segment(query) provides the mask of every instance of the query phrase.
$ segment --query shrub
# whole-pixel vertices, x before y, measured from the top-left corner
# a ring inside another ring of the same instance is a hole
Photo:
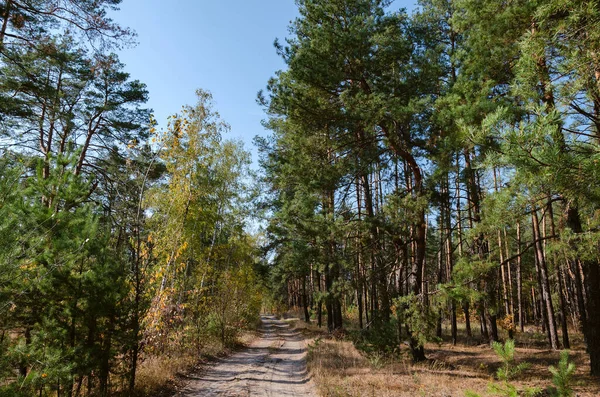
[[[529,363],[522,363],[518,365],[514,366],[514,359],[515,347],[514,340],[510,339],[503,345],[497,341],[492,344],[493,349],[498,357],[502,360],[502,366],[497,371],[496,375],[499,380],[506,381],[516,376],[529,367]]]
[[[573,391],[571,386],[574,372],[576,368],[573,362],[569,362],[569,354],[568,350],[561,351],[558,367],[550,366],[549,369],[552,375],[552,382],[555,387],[552,391],[552,395],[559,397],[569,397],[573,395]]]
[[[502,361],[501,367],[497,370],[496,375],[500,382],[495,382],[488,384],[488,392],[494,395],[506,397],[517,397],[522,396],[529,397],[533,397],[539,394],[541,390],[537,388],[527,388],[520,390],[513,384],[508,381],[517,376],[527,368],[529,367],[529,363],[522,363],[516,366],[514,357],[515,351],[515,347],[514,340],[509,339],[504,345],[498,342],[494,342],[492,347],[497,355]],[[472,391],[466,391],[466,397],[480,397],[480,395]]]

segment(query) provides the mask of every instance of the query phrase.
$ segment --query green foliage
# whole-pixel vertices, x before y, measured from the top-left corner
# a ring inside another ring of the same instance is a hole
[[[393,355],[399,352],[400,343],[398,333],[398,323],[397,319],[393,319],[390,321],[385,323],[381,322],[372,326],[368,329],[360,330],[353,336],[354,344],[358,349],[367,353],[368,357],[373,357],[373,360],[377,361],[384,355]]]
[[[488,391],[493,395],[505,397],[534,397],[539,395],[542,391],[538,388],[531,388],[527,387],[523,389],[518,389],[515,385],[505,382],[501,384],[492,383],[488,385]]]
[[[551,366],[550,365],[549,370],[552,375],[552,382],[555,387],[553,391],[553,395],[559,397],[568,397],[573,396],[574,392],[572,388],[574,374],[576,369],[575,364],[569,361],[569,354],[568,350],[563,350],[560,355],[560,359],[557,367]]]
[[[399,322],[407,325],[410,332],[410,336],[418,343],[418,346],[424,346],[426,342],[436,340],[435,333],[437,316],[433,307],[425,304],[422,297],[416,295],[412,294],[395,299],[394,303]]]
[[[64,121],[63,143],[51,141],[51,133],[43,143],[46,152],[40,157],[11,151],[0,159],[0,215],[5,215],[0,225],[0,312],[1,329],[0,392],[9,395],[68,394],[86,383],[91,392],[106,396],[122,384],[133,393],[140,356],[199,347],[210,332],[210,315],[222,330],[218,337],[229,344],[241,329],[255,327],[261,303],[261,285],[255,273],[255,240],[244,231],[244,220],[248,213],[247,185],[249,156],[237,142],[221,141],[220,132],[226,127],[209,107],[187,108],[185,117],[176,118],[164,142],[155,141],[158,153],[151,149],[141,121],[148,114],[136,105],[145,100],[145,87],[129,80],[115,58],[108,57],[96,71],[114,86],[106,87],[89,80],[90,90],[75,115],[55,114]],[[93,116],[101,120],[89,131],[75,131],[66,124]],[[69,92],[55,100],[78,101],[82,94]],[[88,134],[84,144],[67,134]],[[38,122],[34,113],[21,125]],[[198,91],[203,101],[210,101],[210,94]],[[93,79],[70,69],[74,77]],[[5,79],[18,77],[7,72]],[[153,126],[149,132],[157,138]]]
[[[370,364],[373,369],[378,370],[384,367],[386,363],[386,359],[385,355],[379,352],[372,352],[374,353],[368,355],[368,360]]]
[[[516,377],[528,367],[527,363],[522,363],[516,366],[514,364],[514,341],[509,340],[503,345],[500,343],[494,343],[493,348],[498,357],[502,360],[502,365],[498,370],[496,375],[500,383],[492,383],[488,384],[488,392],[492,395],[508,397],[515,397],[524,396],[533,397],[541,394],[542,390],[538,388],[532,388],[528,387],[520,389],[508,381]],[[572,385],[573,379],[573,375],[576,369],[574,363],[569,362],[569,352],[565,350],[560,353],[560,359],[557,367],[550,366],[549,370],[552,375],[552,382],[555,387],[548,389],[552,396],[563,397],[568,397],[573,395]],[[468,397],[480,397],[481,395],[475,392],[469,390],[464,393]]]
[[[36,175],[28,178],[26,187],[19,191],[20,197],[13,208],[14,214],[21,220],[13,249],[11,262],[2,262],[0,266],[18,273],[19,277],[1,285],[1,296],[6,296],[0,312],[5,327],[2,331],[12,333],[6,353],[7,360],[0,372],[10,380],[10,368],[20,368],[27,373],[20,381],[22,393],[29,393],[57,384],[67,386],[93,368],[99,368],[118,354],[112,345],[106,345],[103,334],[110,333],[116,326],[118,315],[125,314],[117,308],[127,294],[125,279],[119,276],[122,267],[114,260],[99,229],[99,219],[90,204],[80,204],[90,191],[90,184],[81,177],[70,172],[64,174],[52,173],[45,179],[41,170],[44,166],[40,162]],[[67,159],[59,156],[54,167],[70,166],[77,161],[77,155]],[[12,381],[2,385],[2,389],[12,390]]]
[[[542,391],[538,388],[531,388],[527,387],[522,390],[509,381],[512,380],[529,367],[529,363],[521,363],[515,366],[515,347],[514,340],[510,339],[503,344],[495,341],[492,345],[493,350],[502,362],[501,367],[497,370],[496,377],[501,382],[492,382],[488,384],[488,391],[491,395],[507,397],[517,397],[522,396],[533,397],[539,395]],[[466,391],[465,395],[469,397],[479,397],[480,395],[472,391]]]
[[[264,178],[270,194],[266,204],[274,210],[269,219],[269,232],[277,275],[276,286],[284,297],[289,291],[286,284],[307,278],[312,270],[323,274],[327,280],[326,291],[312,291],[313,302],[323,298],[333,328],[342,327],[340,298],[356,285],[355,278],[346,276],[354,269],[356,253],[363,249],[367,259],[369,247],[380,246],[382,236],[389,232],[399,240],[408,238],[412,226],[423,223],[428,195],[402,190],[375,193],[390,199],[380,208],[375,208],[378,198],[374,196],[370,180],[377,169],[388,174],[390,164],[400,162],[400,154],[390,155],[391,148],[414,160],[418,146],[423,141],[414,112],[426,108],[428,101],[421,90],[432,86],[433,80],[412,75],[415,70],[431,71],[428,63],[418,56],[411,45],[407,14],[403,10],[391,11],[387,0],[353,0],[348,2],[298,1],[300,15],[289,28],[293,36],[283,45],[276,43],[277,50],[288,66],[286,71],[280,72],[269,82],[268,95],[260,94],[259,99],[271,117],[266,124],[273,132],[272,140],[260,140]],[[387,334],[385,329],[375,322],[387,322],[391,314],[391,297],[386,295],[384,263],[391,261],[382,250],[375,257],[368,283],[377,284],[382,304],[373,326]],[[354,180],[366,208],[357,221],[353,190]],[[395,134],[395,127],[402,124],[405,134]],[[356,243],[343,243],[349,237],[358,235]],[[418,164],[414,161],[410,165],[419,176]]]
[[[238,269],[232,269],[221,274],[218,283],[217,291],[212,298],[211,311],[211,315],[214,320],[214,325],[217,327],[212,330],[219,333],[215,336],[219,336],[224,344],[232,344],[235,340],[241,330],[251,328],[257,323],[262,301],[259,287],[257,284],[252,268],[245,264]]]
[[[251,189],[250,156],[238,142],[223,139],[229,127],[214,110],[210,93],[198,89],[198,103],[171,117],[165,131],[158,131],[144,104],[149,93],[141,82],[132,80],[117,56],[106,50],[128,43],[133,35],[106,16],[121,0],[51,2],[4,2],[0,40],[0,371],[0,396],[71,395],[87,387],[90,394],[133,393],[140,358],[153,354],[174,354],[194,348],[200,353],[209,338],[232,344],[240,330],[256,324],[261,303],[281,310],[287,304],[326,308],[330,330],[343,327],[342,307],[361,307],[370,327],[354,338],[376,367],[400,349],[400,327],[407,326],[413,354],[434,338],[438,315],[457,302],[483,303],[487,314],[503,316],[512,324],[514,314],[496,303],[498,265],[518,266],[524,291],[537,279],[527,218],[539,206],[556,212],[553,219],[543,215],[558,236],[544,235],[543,254],[555,270],[561,258],[582,267],[584,283],[564,282],[585,290],[590,313],[598,301],[595,275],[600,237],[599,98],[600,11],[595,1],[423,0],[412,17],[386,0],[298,0],[299,16],[290,26],[290,39],[275,47],[288,67],[269,81],[267,95],[260,94],[273,136],[258,140],[264,173],[261,188]],[[511,382],[527,365],[515,363],[513,341],[492,346],[503,363],[489,393],[511,396],[536,392],[517,389]],[[574,366],[564,352],[557,367],[551,367],[557,395],[569,395]],[[264,215],[265,235],[254,236],[247,231],[255,214]],[[597,346],[589,344],[593,370],[599,371]],[[584,331],[593,337],[599,326],[593,315]]]
[[[262,302],[262,284],[258,275],[259,267],[256,262],[256,239],[244,230],[246,219],[249,215],[248,154],[238,142],[223,140],[222,136],[229,128],[213,108],[211,94],[202,90],[197,90],[198,103],[194,106],[185,106],[180,114],[172,116],[167,130],[155,134],[154,141],[162,146],[159,156],[166,168],[165,182],[154,186],[149,192],[149,204],[153,217],[148,221],[150,233],[148,238],[157,265],[149,269],[151,281],[148,296],[152,305],[143,320],[146,349],[149,354],[170,354],[192,348],[199,352],[212,341],[226,345],[234,344],[240,331],[256,326]]]
[[[521,363],[515,366],[515,343],[513,339],[509,339],[504,344],[497,342],[492,343],[492,347],[497,356],[502,360],[502,365],[497,371],[496,375],[499,380],[505,382],[517,376],[529,367],[529,363]]]

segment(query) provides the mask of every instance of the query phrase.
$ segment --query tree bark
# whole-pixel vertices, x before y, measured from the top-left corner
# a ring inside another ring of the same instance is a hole
[[[8,22],[10,18],[11,8],[13,1],[11,0],[6,0],[6,3],[3,15],[2,17],[3,19],[2,25],[0,31],[0,51],[1,53],[4,49],[4,41],[8,25]]]
[[[563,287],[563,282],[562,267],[555,253],[553,256],[553,261],[556,268],[558,291],[560,305],[561,323],[561,328],[563,349],[569,349],[570,345],[567,320],[568,318],[566,305],[565,294]],[[546,214],[549,221],[551,237],[556,235],[556,229],[554,219],[553,205],[551,200],[549,198],[547,205],[547,209]],[[555,240],[555,237],[552,239]]]
[[[522,272],[522,268],[521,245],[521,231],[520,222],[517,222],[516,228],[517,238],[517,252],[519,253],[517,257],[517,295],[518,315],[518,319],[520,331],[524,333],[524,310],[523,299]]]
[[[600,376],[600,314],[600,281],[600,267],[598,261],[585,260],[581,260],[581,264],[583,269],[585,282],[584,287],[587,294],[587,313],[590,313],[583,328],[587,344],[587,349],[590,356],[590,373],[595,376]],[[567,224],[575,234],[579,234],[583,233],[583,229],[578,209],[574,204],[568,206],[567,213]]]
[[[417,222],[414,226],[415,230],[415,234],[414,238],[415,248],[414,260],[412,264],[410,280],[413,294],[423,300],[422,291],[422,278],[426,249],[426,231],[425,210],[418,210]],[[396,155],[404,160],[410,169],[414,179],[413,194],[416,200],[423,196],[423,178],[421,169],[412,154],[401,145],[385,126],[380,125],[392,149]],[[409,342],[413,361],[422,361],[426,359],[424,348],[412,335]]]
[[[556,323],[553,305],[550,290],[547,267],[541,239],[541,235],[539,225],[539,219],[535,208],[532,213],[533,233],[533,237],[535,242],[535,251],[537,262],[539,266],[540,286],[542,297],[543,310],[545,310],[545,316],[546,314],[549,341],[552,349],[556,350],[559,348],[556,327]]]

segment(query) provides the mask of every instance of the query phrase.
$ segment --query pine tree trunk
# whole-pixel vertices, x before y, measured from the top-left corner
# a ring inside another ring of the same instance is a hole
[[[459,258],[463,255],[462,215],[461,204],[460,177],[460,156],[461,155],[457,154],[456,159],[456,173],[457,175],[455,181],[456,208],[457,218],[457,232],[459,243],[458,241],[458,248],[457,246]],[[467,336],[468,338],[472,338],[472,334],[470,318],[470,306],[468,301],[465,301],[462,306],[465,319],[465,324]],[[456,314],[455,319],[456,321]]]
[[[563,277],[562,266],[558,263],[555,265],[559,268],[557,269],[558,281],[558,288],[560,301],[561,311],[561,327],[562,335],[563,349],[570,349],[570,343],[569,339],[567,317],[568,319],[567,311],[567,307],[563,285]]]
[[[4,12],[2,16],[3,20],[2,25],[0,29],[0,51],[1,53],[4,49],[4,42],[9,20],[11,16],[11,8],[13,1],[11,0],[6,0],[6,3],[4,8]]]
[[[445,282],[450,283],[452,280],[452,274],[454,265],[453,258],[452,232],[451,217],[451,210],[450,179],[450,171],[446,172],[444,180],[442,181],[444,198],[443,203],[443,211],[440,212],[444,215],[443,229],[441,226],[439,230],[444,230],[444,234],[442,235],[443,241],[441,248],[445,255],[445,278]],[[453,345],[456,345],[457,341],[457,329],[456,306],[456,301],[451,298],[450,305],[450,314],[451,336]]]
[[[307,291],[306,286],[306,277],[305,275],[302,279],[302,301],[305,320],[305,322],[310,323],[310,318],[309,307]]]
[[[570,349],[570,344],[568,330],[568,319],[565,296],[563,285],[562,267],[555,253],[553,256],[553,261],[556,268],[558,291],[560,305],[562,341],[563,345],[563,349]],[[556,238],[556,229],[555,225],[552,201],[549,198],[547,205],[547,209],[546,214],[549,221],[551,237],[554,241]]]
[[[470,340],[473,337],[472,332],[470,317],[470,305],[468,301],[466,301],[463,305],[463,310],[465,317],[465,324],[467,336]]]
[[[508,282],[507,289],[508,287],[509,304],[510,314],[514,322],[514,302],[513,279],[513,273],[511,264],[512,260],[506,264],[508,278]],[[505,252],[505,257],[510,258],[509,240],[507,234],[506,228],[503,229]]]
[[[332,286],[330,267],[329,262],[325,267],[325,289],[327,296],[325,304],[325,308],[327,313],[327,328],[330,333],[334,330],[334,312],[333,307]]]
[[[328,238],[328,242],[325,247],[325,288],[327,296],[326,303],[328,331],[330,332],[342,328],[341,313],[341,307],[339,297],[334,289],[334,283],[338,281],[340,275],[339,264],[336,256],[336,241],[334,231],[330,230]],[[330,186],[325,190],[325,194],[323,208],[326,212],[327,218],[334,222],[335,220],[335,188]],[[327,157],[330,164],[335,164],[335,157],[329,141],[330,137],[327,135]]]
[[[568,310],[570,314],[572,327],[577,331],[581,330],[581,325],[579,321],[580,316],[577,304],[577,297],[575,292],[575,288],[574,281],[569,272],[569,260],[567,255],[563,251],[564,261],[561,267],[562,275],[563,288],[565,292],[565,296],[567,301]]]
[[[357,233],[356,242],[356,276],[357,298],[358,309],[359,327],[362,330],[364,326],[363,321],[363,311],[362,282],[362,268],[363,264],[362,249],[362,234],[359,226]],[[362,225],[362,203],[361,194],[360,177],[356,176],[356,192],[357,208],[358,224]]]
[[[539,270],[539,277],[542,300],[543,305],[542,310],[545,314],[548,336],[551,347],[555,350],[559,349],[554,310],[550,290],[545,257],[541,240],[541,235],[539,225],[539,220],[536,209],[532,213],[533,233],[535,252]]]
[[[506,264],[504,264],[504,253],[503,248],[501,231],[499,229],[497,232],[497,238],[499,257],[500,268],[502,287],[502,298],[503,298],[505,314],[508,315],[512,315],[511,311],[509,299],[508,294],[507,282],[508,276],[506,269]],[[494,166],[493,173],[494,187],[496,194],[499,190],[498,183],[497,171]],[[512,329],[509,330],[509,338],[513,339],[512,338]]]
[[[416,225],[414,225],[414,260],[411,265],[411,274],[410,278],[413,294],[423,300],[422,278],[425,260],[426,246],[426,229],[425,210],[419,210]],[[414,180],[414,185],[411,194],[417,199],[421,197],[423,193],[423,179],[422,172],[413,155],[396,142],[395,138],[385,126],[381,127],[388,139],[393,151],[398,157],[402,158],[410,169]],[[424,347],[411,335],[409,343],[413,360],[417,362],[425,360]]]
[[[489,334],[488,327],[486,321],[485,314],[485,310],[484,303],[480,301],[478,309],[479,315],[480,329],[481,335],[484,340],[489,340]]]
[[[600,376],[600,314],[600,282],[600,265],[597,261],[586,260],[581,262],[581,267],[583,268],[585,284],[585,290],[587,297],[587,313],[592,314],[586,317],[586,323],[584,328],[584,332],[587,344],[587,348],[590,358],[590,373],[595,376]],[[570,205],[567,211],[567,224],[575,234],[583,233],[579,212],[577,207]]]
[[[497,301],[496,296],[498,285],[497,277],[494,270],[490,270],[484,277],[484,281],[483,286],[486,293],[487,302],[482,302],[480,308],[485,309],[482,313],[482,333],[486,335],[490,343],[494,342],[499,340],[497,330],[497,318],[496,314],[497,308]],[[471,165],[471,154],[468,149],[464,149],[465,167],[465,171],[467,179],[467,189],[469,193],[469,197],[472,207],[472,223],[479,223],[481,219],[481,192],[479,180],[475,171]],[[486,237],[481,232],[473,242],[473,253],[483,260],[489,258],[489,246]]]
[[[316,271],[316,276],[319,294],[319,298],[317,304],[317,324],[320,329],[323,325],[322,320],[322,289],[322,277],[319,271]]]
[[[390,302],[387,287],[387,276],[383,264],[378,262],[379,248],[379,234],[375,220],[374,202],[370,186],[370,182],[367,177],[362,176],[364,198],[364,202],[366,213],[365,221],[370,225],[369,246],[371,247],[372,263],[374,278],[373,282],[376,287],[378,294],[373,296],[375,300],[378,295],[380,305],[378,305],[375,317],[378,321],[386,323],[390,320]]]
[[[540,319],[540,314],[538,308],[538,300],[536,297],[536,292],[535,287],[531,286],[531,309],[533,316],[533,320],[535,324],[539,323]],[[537,259],[536,262],[536,277],[539,272],[537,269]],[[533,279],[529,281],[533,282]],[[539,285],[539,280],[538,283]]]
[[[436,281],[438,285],[442,284],[444,281],[444,267],[443,258],[445,258],[445,243],[444,228],[439,226],[439,233],[440,231],[439,239],[440,245],[438,248],[437,262],[438,267],[437,272],[437,279]],[[443,313],[440,307],[437,314],[436,329],[436,336],[441,339],[442,336],[442,317]],[[444,216],[444,210],[440,210],[440,225],[445,225]]]
[[[517,228],[516,226],[517,236],[517,252],[519,253],[517,257],[517,295],[518,315],[519,327],[521,332],[524,332],[524,312],[523,297],[522,274],[522,269],[521,246],[521,231],[520,222],[517,222]]]

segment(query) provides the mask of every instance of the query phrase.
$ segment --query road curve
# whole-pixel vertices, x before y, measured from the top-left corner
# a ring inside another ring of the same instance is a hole
[[[191,380],[177,396],[185,397],[232,396],[317,396],[316,389],[307,371],[306,362],[306,346],[301,334],[297,331],[292,330],[286,322],[279,320],[272,316],[262,316],[262,334],[250,346],[243,350],[219,361],[205,371],[190,376]]]

